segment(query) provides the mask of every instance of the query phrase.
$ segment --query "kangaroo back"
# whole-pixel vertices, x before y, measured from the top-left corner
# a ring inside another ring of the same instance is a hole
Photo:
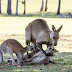
[[[30,23],[29,24],[26,28],[25,31],[26,37],[26,41],[29,42],[27,41],[36,43],[36,41],[41,34],[41,36],[47,33],[46,32],[48,33],[50,30],[46,22],[47,21],[45,21],[42,19],[37,19],[35,20]]]
[[[1,44],[0,48],[1,52],[0,53],[0,57],[1,61],[0,62],[2,62],[2,53],[3,52],[8,53],[9,53],[12,60],[12,65],[16,65],[13,55],[13,53],[15,53],[17,57],[17,61],[19,65],[22,61],[23,63],[23,54],[32,49],[32,47],[30,46],[28,46],[24,48],[23,47],[17,40],[13,39],[8,39],[6,40]]]
[[[3,52],[8,52],[8,50],[13,51],[11,52],[16,53],[24,48],[22,46],[17,40],[13,39],[8,39],[4,41],[1,45],[2,48],[1,48]]]

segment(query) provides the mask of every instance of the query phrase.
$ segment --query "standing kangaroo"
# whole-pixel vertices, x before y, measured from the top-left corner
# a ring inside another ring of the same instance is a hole
[[[47,46],[47,47],[54,44],[56,47],[57,43],[57,42],[59,38],[59,33],[62,28],[62,26],[60,26],[60,27],[57,31],[54,25],[52,25],[52,29],[53,31],[50,30],[47,24],[47,22],[42,19],[37,19],[35,20],[30,23],[29,24],[26,28],[25,30],[26,40],[26,45],[30,45],[30,41],[35,47],[36,49],[36,46],[40,48],[40,50],[42,50],[46,55],[46,53],[42,48],[42,44],[46,44]]]
[[[21,62],[22,60],[23,62],[23,57],[24,53],[28,52],[28,51],[32,50],[32,47],[31,46],[23,47],[17,40],[13,39],[8,39],[6,40],[1,44],[0,49],[1,51],[5,53],[9,53],[12,60],[12,65],[17,65],[15,62],[13,55],[13,53],[15,53],[17,57],[17,61],[19,65]]]

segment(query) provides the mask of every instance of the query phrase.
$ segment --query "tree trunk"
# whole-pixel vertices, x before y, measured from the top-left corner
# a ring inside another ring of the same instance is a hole
[[[11,10],[11,0],[8,0],[8,4],[7,11],[8,15],[12,15]]]
[[[59,0],[58,11],[57,10],[57,15],[60,14],[60,10],[61,0]]]
[[[47,4],[48,0],[46,0],[45,11],[47,11],[48,7],[47,9]]]
[[[42,5],[40,11],[40,12],[43,11],[44,1],[45,0],[42,0]]]
[[[0,2],[0,15],[1,13],[1,0]]]
[[[26,0],[24,0],[24,13],[22,14],[26,14]]]
[[[18,14],[18,0],[17,0],[16,5],[16,17]]]

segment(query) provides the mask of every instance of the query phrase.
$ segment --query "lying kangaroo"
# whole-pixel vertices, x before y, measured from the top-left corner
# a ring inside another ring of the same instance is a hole
[[[18,64],[22,63],[20,62],[23,61],[23,57],[24,53],[28,52],[28,51],[32,50],[32,47],[30,46],[28,46],[24,48],[19,42],[14,39],[9,39],[5,40],[2,44],[1,43],[0,50],[5,53],[9,53],[12,60],[12,65],[16,65],[16,64],[13,57],[13,53],[15,53],[17,57],[17,60]]]
[[[29,59],[34,56],[34,55],[40,51],[38,48],[35,52],[33,51],[32,51],[27,55],[26,53],[23,58],[24,58],[25,61],[27,58],[26,58],[28,55],[28,60]],[[59,52],[55,49],[56,48],[52,49],[52,53],[57,52]],[[48,48],[47,47],[46,54],[48,52]],[[51,49],[50,48],[50,50],[51,50]]]
[[[30,23],[29,24],[26,28],[25,30],[26,40],[26,45],[30,45],[30,42],[33,43],[33,44],[36,49],[36,46],[40,48],[40,50],[41,50],[46,54],[44,50],[42,48],[42,44],[46,44],[47,46],[47,47],[54,44],[56,47],[57,43],[57,42],[59,38],[59,33],[62,28],[62,26],[60,26],[60,27],[57,31],[54,25],[52,25],[52,29],[53,31],[50,30],[47,24],[47,22],[42,19],[37,19],[35,20]]]
[[[46,56],[42,51],[38,51],[38,52],[34,54],[35,53],[30,53],[30,57],[32,54],[33,56],[27,60],[24,60],[28,63],[26,64],[47,64],[52,61],[50,61],[50,56]],[[50,49],[53,54],[58,51],[54,48],[55,49]],[[46,53],[50,52],[48,50],[48,48],[52,48],[51,47],[50,45],[46,50]]]

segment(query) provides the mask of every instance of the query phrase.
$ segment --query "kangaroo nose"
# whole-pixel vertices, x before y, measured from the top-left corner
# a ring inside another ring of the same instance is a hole
[[[47,53],[44,55],[49,56],[53,56],[53,53]]]

